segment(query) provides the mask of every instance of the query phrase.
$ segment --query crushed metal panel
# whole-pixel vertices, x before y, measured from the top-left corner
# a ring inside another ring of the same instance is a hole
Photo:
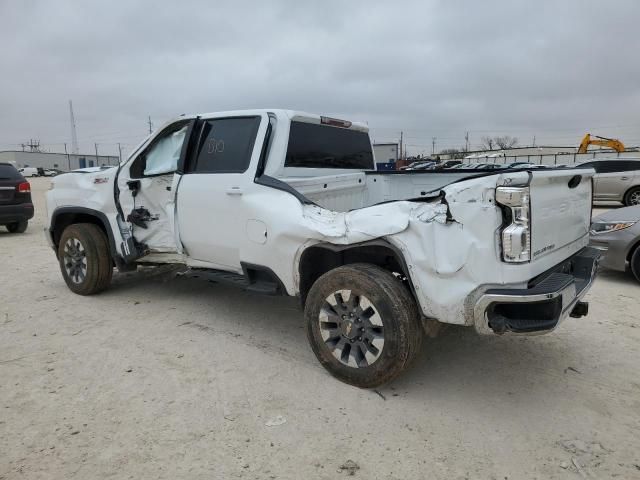
[[[446,206],[439,204],[429,204],[404,201],[397,201],[373,206],[348,212],[338,212],[327,210],[316,205],[304,205],[303,210],[303,219],[307,227],[321,235],[318,239],[341,245],[358,243],[394,234],[406,230],[412,216],[419,216],[425,222],[437,221],[445,223],[446,219]]]

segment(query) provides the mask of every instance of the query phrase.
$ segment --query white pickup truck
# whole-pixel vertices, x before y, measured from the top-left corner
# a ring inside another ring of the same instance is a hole
[[[375,387],[397,376],[418,353],[424,333],[440,322],[474,327],[481,334],[531,334],[551,331],[567,316],[579,317],[587,314],[587,304],[581,301],[594,277],[599,254],[588,246],[592,190],[592,169],[476,171],[377,172],[366,125],[306,113],[282,110],[252,110],[181,116],[152,134],[119,167],[84,169],[55,177],[47,197],[48,217],[47,238],[56,253],[64,280],[73,292],[84,295],[96,293],[108,287],[114,267],[126,272],[141,264],[185,264],[194,275],[239,286],[253,292],[297,296],[303,306],[308,338],[317,358],[333,376],[359,387]]]

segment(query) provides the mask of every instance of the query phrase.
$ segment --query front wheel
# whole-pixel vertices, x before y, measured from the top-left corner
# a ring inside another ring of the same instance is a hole
[[[70,225],[63,231],[58,248],[58,257],[62,275],[69,289],[80,295],[89,295],[97,293],[107,288],[112,278],[113,268],[107,239],[103,231],[94,224],[83,223]]]
[[[305,306],[305,316],[308,339],[318,360],[333,376],[346,383],[363,388],[372,388],[383,384],[397,377],[418,354],[423,336],[416,303],[409,291],[392,273],[374,265],[366,264],[351,264],[334,269],[321,276],[310,289]]]
[[[638,246],[633,253],[630,258],[630,268],[632,273],[637,281],[640,282],[640,246]]]

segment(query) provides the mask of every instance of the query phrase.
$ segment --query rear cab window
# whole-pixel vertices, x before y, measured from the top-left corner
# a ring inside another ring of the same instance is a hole
[[[296,121],[291,121],[287,152],[284,167],[291,167],[341,169],[374,170],[374,162],[372,149],[369,137],[367,132],[334,126]]]

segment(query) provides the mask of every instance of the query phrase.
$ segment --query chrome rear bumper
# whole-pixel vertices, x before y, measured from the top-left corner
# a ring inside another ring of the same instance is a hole
[[[529,282],[528,288],[510,288],[488,289],[477,301],[474,308],[474,322],[477,332],[484,334],[501,334],[506,332],[523,333],[544,333],[552,330],[567,316],[585,316],[589,305],[579,300],[587,293],[595,277],[601,252],[593,247],[585,247],[570,258]]]

